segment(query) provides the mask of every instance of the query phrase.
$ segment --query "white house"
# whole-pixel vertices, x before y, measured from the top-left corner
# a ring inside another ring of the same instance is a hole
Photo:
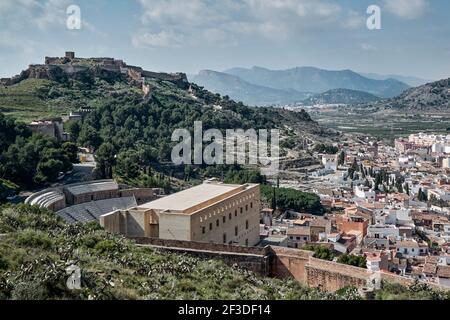
[[[331,170],[336,171],[338,167],[337,155],[323,155],[322,158],[322,163],[326,171],[327,170]]]
[[[354,186],[354,191],[355,197],[367,200],[368,201],[375,201],[376,196],[376,192],[374,190],[367,187],[362,186],[364,185]]]
[[[399,228],[394,225],[390,225],[376,224],[377,225],[372,225],[368,227],[367,232],[367,236],[371,238],[381,239],[384,238],[395,238],[395,239],[399,238],[400,234]]]
[[[397,242],[396,245],[396,249],[398,253],[400,253],[407,258],[415,258],[428,253],[428,246],[421,244],[420,244],[416,241],[412,239],[407,239],[409,240],[402,240]]]

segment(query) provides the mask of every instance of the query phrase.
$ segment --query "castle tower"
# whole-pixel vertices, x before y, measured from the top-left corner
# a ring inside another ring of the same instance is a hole
[[[75,52],[71,52],[69,51],[65,53],[65,57],[68,59],[72,60],[75,59]]]

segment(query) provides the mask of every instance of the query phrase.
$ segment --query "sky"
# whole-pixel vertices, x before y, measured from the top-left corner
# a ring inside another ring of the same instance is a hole
[[[0,0],[0,77],[11,77],[33,63],[43,63],[45,56],[63,56],[65,51],[75,51],[78,57],[113,57],[153,71],[196,73],[203,69],[222,71],[229,68],[259,66],[275,69],[285,69],[300,66],[312,66],[333,70],[350,69],[359,72],[370,72],[382,74],[396,74],[434,80],[450,77],[450,1],[444,0],[202,0]],[[369,30],[365,21],[370,17],[366,9],[371,5],[377,5],[381,10],[381,30]],[[75,16],[67,13],[67,8],[72,5],[80,7],[81,29],[69,29],[66,21]]]

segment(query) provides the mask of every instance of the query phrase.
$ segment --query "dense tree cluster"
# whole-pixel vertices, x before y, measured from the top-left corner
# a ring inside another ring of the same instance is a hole
[[[277,188],[266,185],[262,185],[261,188],[262,195],[267,201],[267,202],[272,204],[273,209],[278,208],[284,210],[294,210],[300,212],[305,212],[314,214],[318,215],[323,214],[323,207],[321,204],[320,199],[317,195],[310,193],[302,192],[294,189],[288,188]]]
[[[361,256],[358,256],[350,254],[344,254],[340,256],[339,256],[337,260],[338,263],[340,263],[358,267],[362,268],[366,268],[367,266],[366,267],[367,262],[365,257]]]
[[[313,150],[316,152],[328,154],[337,154],[339,150],[338,148],[334,146],[328,145],[321,143],[315,145]]]
[[[60,172],[65,172],[72,169],[72,163],[77,160],[77,146],[69,142],[61,144],[55,140],[41,135],[31,135],[31,133],[24,124],[17,123],[11,118],[0,114],[0,133],[2,136],[0,147],[0,177],[11,181],[25,187],[30,187],[37,184],[42,184],[56,181]]]
[[[314,257],[320,259],[330,261],[332,261],[335,257],[334,251],[324,246],[318,245],[307,245],[301,248],[304,250],[313,251],[314,253]]]

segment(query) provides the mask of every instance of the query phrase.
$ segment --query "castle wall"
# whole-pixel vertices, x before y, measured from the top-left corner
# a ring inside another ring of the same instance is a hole
[[[145,243],[146,246],[150,246],[159,250],[178,253],[187,254],[203,259],[214,259],[222,261],[228,265],[232,266],[236,265],[264,276],[270,276],[270,261],[271,259],[267,248],[252,248],[233,246],[229,246],[217,244],[192,242],[188,241],[154,239],[148,238],[137,238],[134,240],[138,243]]]
[[[305,267],[308,263],[310,258],[313,254],[313,252],[308,251],[271,246],[270,248],[272,251],[274,257],[272,263],[271,275],[278,278],[293,278],[302,283],[307,285],[307,275],[305,272]]]
[[[359,288],[365,287],[370,283],[374,273],[364,269],[328,261],[317,259],[311,257],[305,267],[306,284],[310,287],[319,288],[324,291],[333,292],[345,287],[352,286]]]

